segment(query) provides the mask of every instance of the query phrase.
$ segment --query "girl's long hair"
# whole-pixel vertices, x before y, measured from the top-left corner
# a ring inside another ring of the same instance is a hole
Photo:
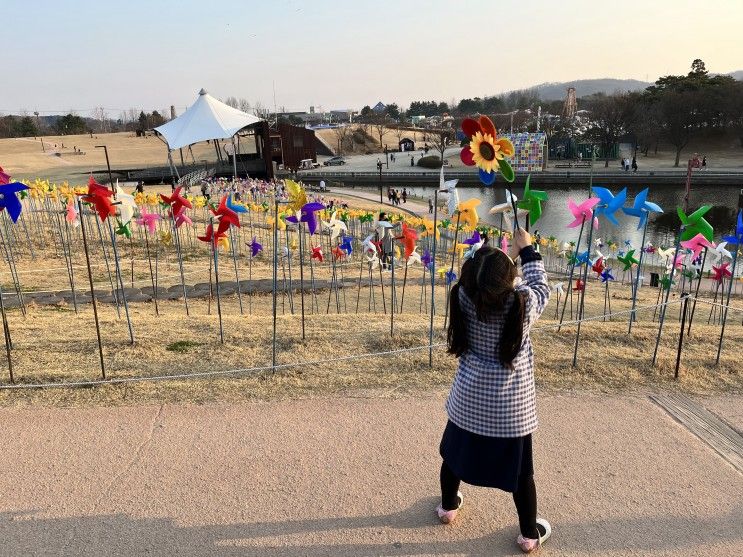
[[[450,291],[450,319],[447,334],[448,352],[458,357],[468,349],[467,330],[466,320],[459,299],[460,287],[475,306],[477,319],[481,322],[489,322],[495,319],[504,319],[504,324],[497,355],[502,365],[513,368],[512,363],[520,350],[523,339],[523,328],[525,308],[525,299],[513,287],[517,273],[515,265],[504,252],[496,248],[485,246],[477,251],[474,256],[464,263],[458,283]]]

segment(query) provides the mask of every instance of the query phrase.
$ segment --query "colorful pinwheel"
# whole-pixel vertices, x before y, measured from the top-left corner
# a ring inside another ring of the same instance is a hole
[[[330,234],[331,242],[335,240],[342,232],[347,232],[348,230],[346,223],[336,218],[337,212],[335,210],[332,214],[329,222],[322,222],[323,227],[329,230]]]
[[[481,183],[490,186],[495,182],[496,172],[500,170],[505,180],[511,183],[514,179],[514,172],[507,159],[514,155],[515,149],[510,140],[497,137],[497,131],[493,123],[488,117],[483,115],[477,120],[465,119],[462,124],[462,130],[469,139],[469,144],[463,148],[460,154],[461,161],[468,166],[478,166]]]
[[[340,249],[344,251],[346,255],[350,257],[353,252],[353,236],[347,236],[343,235],[341,238],[341,241],[339,245]]]
[[[324,261],[324,257],[321,245],[316,247],[312,247],[311,250],[311,259],[315,259],[319,262],[323,262]]]
[[[426,249],[421,257],[421,263],[423,266],[432,270],[433,260],[431,252],[427,249]]]
[[[219,219],[218,232],[218,236],[221,236],[229,230],[230,226],[240,227],[240,222],[239,217],[236,212],[230,209],[227,205],[228,195],[224,195],[221,199],[217,209],[211,209],[211,212]]]
[[[93,205],[101,220],[104,221],[110,216],[115,215],[115,207],[113,206],[111,198],[113,194],[111,190],[96,182],[92,176],[89,179],[88,190],[87,194],[82,197],[82,200]]]
[[[579,278],[576,282],[575,286],[573,287],[573,291],[577,291],[579,292],[584,290],[585,286],[585,284],[583,280]]]
[[[720,242],[713,248],[715,252],[719,257],[721,262],[724,257],[731,258],[732,256],[731,252],[728,250],[726,248],[728,242],[724,241]]]
[[[257,240],[256,236],[253,236],[252,242],[246,242],[246,245],[250,248],[251,252],[251,257],[256,257],[259,253],[263,251],[263,246]]]
[[[726,278],[732,277],[732,273],[729,268],[730,264],[729,262],[724,262],[718,266],[712,265],[712,280],[718,283],[720,283]]]
[[[614,276],[611,273],[611,268],[604,268],[600,274],[600,278],[602,283],[608,283],[606,282],[611,281],[615,280]]]
[[[447,286],[451,284],[456,280],[457,276],[455,272],[451,270],[446,270],[445,274],[444,275],[446,282]]]
[[[689,215],[687,216],[679,206],[676,210],[682,225],[681,241],[689,240],[698,234],[702,234],[709,242],[713,241],[713,227],[702,217],[713,207],[710,205],[704,205]]]
[[[231,195],[227,196],[226,206],[231,210],[236,213],[247,213],[248,211],[247,207],[244,204],[236,203]]]
[[[284,182],[289,198],[289,207],[295,211],[300,211],[304,205],[308,203],[307,197],[305,192],[301,185],[292,180],[286,179]]]
[[[590,198],[578,205],[573,200],[568,200],[568,207],[574,217],[574,221],[567,225],[568,228],[575,228],[587,221],[590,223],[592,219],[594,228],[598,229],[598,219],[594,217],[593,207],[599,203],[599,198]]]
[[[418,239],[418,233],[414,228],[410,227],[405,223],[403,223],[401,236],[394,238],[403,244],[405,251],[405,258],[408,259],[413,252],[415,248],[415,243]]]
[[[456,211],[459,204],[459,196],[456,188],[458,181],[458,179],[447,181],[444,180],[444,169],[442,165],[440,173],[440,182],[439,187],[441,192],[448,194],[447,201],[447,207],[449,216],[453,216]]]
[[[316,213],[326,207],[322,203],[311,202],[303,205],[300,210],[297,211],[296,215],[292,215],[286,218],[287,221],[298,224],[301,222],[306,222],[310,235],[314,235],[318,227],[318,217]]]
[[[180,228],[184,224],[191,226],[193,225],[192,220],[183,208],[177,215],[175,219],[175,224],[176,228]]]
[[[603,216],[617,227],[619,224],[614,214],[621,209],[626,201],[627,193],[626,187],[615,196],[606,188],[595,186],[591,188],[600,200],[593,211],[594,217]]]
[[[602,274],[606,267],[605,265],[604,258],[602,257],[598,257],[592,266],[592,270],[599,276]]]
[[[193,204],[181,194],[182,186],[176,187],[171,196],[167,196],[164,194],[160,194],[160,198],[164,204],[169,206],[173,216],[176,217],[186,208],[191,209]]]
[[[649,191],[648,187],[637,194],[634,200],[632,207],[623,207],[622,210],[627,215],[638,217],[639,220],[637,230],[639,230],[643,228],[650,212],[654,212],[663,213],[663,209],[659,205],[647,201],[647,196]]]
[[[693,254],[694,259],[698,258],[704,248],[710,248],[714,249],[715,245],[706,238],[700,233],[698,233],[690,239],[680,242],[681,247],[691,250]]]
[[[635,250],[631,249],[624,255],[616,257],[624,266],[622,270],[626,271],[632,268],[632,266],[638,264],[640,261],[633,257]]]
[[[0,166],[0,210],[5,209],[13,222],[17,222],[22,210],[22,205],[16,194],[22,194],[29,189],[25,184],[18,182],[10,182],[10,176],[3,171]]]
[[[518,203],[518,207],[529,212],[529,221],[531,226],[533,226],[541,216],[542,210],[541,203],[547,200],[548,196],[545,191],[531,190],[530,185],[530,175],[528,175],[526,181],[523,199]]]
[[[123,236],[127,238],[132,238],[132,234],[131,229],[130,222],[123,222],[117,219],[117,225],[115,229],[115,234]]]
[[[334,247],[331,252],[333,254],[334,260],[338,261],[336,260],[342,259],[346,257],[346,252],[342,250],[339,246]]]
[[[728,244],[736,246],[736,252],[739,247],[743,244],[743,209],[738,212],[738,216],[735,230],[733,235],[729,235],[723,236],[723,240]]]
[[[457,209],[459,212],[459,217],[460,223],[469,226],[472,230],[476,227],[479,221],[479,216],[476,209],[481,203],[480,199],[474,198],[470,199],[459,203]]]
[[[157,223],[161,218],[160,214],[153,212],[149,214],[143,205],[140,209],[140,216],[136,220],[137,224],[141,226],[145,226],[150,234],[154,234],[156,230]]]
[[[120,214],[121,222],[128,225],[134,216],[136,205],[134,198],[131,194],[126,193],[117,183],[116,188],[116,200],[114,204],[118,205]]]
[[[67,223],[73,224],[74,227],[79,226],[78,212],[75,203],[74,198],[75,197],[71,196],[67,199],[67,203],[65,211],[65,219]]]
[[[207,243],[212,243],[212,242],[216,243],[220,238],[224,236],[223,232],[221,233],[218,231],[215,233],[213,229],[213,225],[210,223],[206,228],[205,235],[196,237],[201,241]]]

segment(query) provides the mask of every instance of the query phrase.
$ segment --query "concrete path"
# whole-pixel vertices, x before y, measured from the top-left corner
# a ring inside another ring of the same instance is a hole
[[[57,555],[71,556],[136,555],[284,556],[515,555],[516,517],[509,494],[464,485],[465,505],[455,525],[439,525],[433,510],[438,501],[438,442],[445,423],[442,392],[410,398],[333,398],[265,403],[149,406],[80,409],[0,408],[3,435],[0,439],[0,556]],[[579,393],[539,397],[541,426],[535,437],[535,461],[540,510],[554,524],[555,534],[541,555],[625,555],[706,556],[743,554],[743,476],[641,394],[628,396]],[[712,399],[724,407],[737,406],[730,414],[740,415],[741,397]]]

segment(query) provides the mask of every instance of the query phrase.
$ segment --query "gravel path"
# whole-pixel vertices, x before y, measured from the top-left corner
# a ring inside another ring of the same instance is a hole
[[[49,408],[0,408],[4,432],[0,445],[0,526],[0,555],[128,555],[233,556],[515,555],[516,518],[508,494],[464,486],[465,506],[454,526],[439,525],[433,512],[438,492],[438,440],[444,425],[443,392],[406,398],[328,398],[263,403],[55,409]],[[542,395],[539,400],[541,427],[535,437],[535,460],[541,512],[552,521],[556,531],[543,555],[627,555],[706,556],[743,554],[743,477],[641,394],[629,396],[579,393]],[[724,397],[725,404],[742,405],[741,397]]]

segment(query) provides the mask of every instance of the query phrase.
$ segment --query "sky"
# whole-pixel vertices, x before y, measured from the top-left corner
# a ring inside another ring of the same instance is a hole
[[[407,107],[412,100],[447,101],[494,94],[547,82],[608,77],[654,81],[658,76],[687,73],[692,59],[702,58],[711,72],[724,73],[743,69],[743,0],[625,0],[621,3],[577,0],[425,0],[305,0],[129,0],[116,2],[83,0],[0,0],[4,25],[0,50],[0,114],[38,111],[44,114],[74,112],[88,116],[93,107],[103,106],[111,118],[130,108],[153,110],[175,105],[178,114],[194,101],[202,86],[217,98],[236,97],[288,110],[359,108],[381,101]]]

